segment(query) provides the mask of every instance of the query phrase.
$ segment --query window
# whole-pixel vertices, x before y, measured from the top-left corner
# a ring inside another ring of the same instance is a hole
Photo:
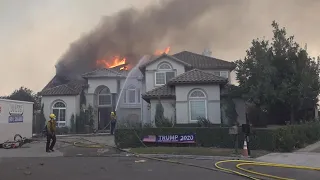
[[[161,63],[158,69],[163,70],[171,70],[172,69],[170,65],[166,63],[162,63],[162,65]]]
[[[228,72],[226,71],[220,71],[220,76],[226,78],[228,78]]]
[[[66,126],[66,107],[65,103],[64,103],[60,101],[58,102],[57,102],[53,105],[52,109],[52,113],[55,114],[56,118],[57,124],[58,127],[62,127]]]
[[[110,91],[108,87],[105,87],[99,91],[98,96],[98,105],[101,106],[111,105],[112,101],[112,99]]]
[[[158,66],[158,70],[159,71],[155,72],[155,85],[163,85],[167,83],[168,81],[174,77],[175,77],[175,73],[172,69],[171,65],[167,63],[163,63]]]
[[[197,121],[199,117],[200,118],[207,118],[207,102],[205,93],[201,90],[194,90],[190,93],[189,98],[189,105],[190,121]]]
[[[125,88],[124,99],[124,103],[129,104],[135,104],[140,103],[140,89],[138,89],[133,86],[129,86],[126,90]]]
[[[228,78],[228,72],[226,71],[214,71],[213,73],[214,75],[226,78]]]

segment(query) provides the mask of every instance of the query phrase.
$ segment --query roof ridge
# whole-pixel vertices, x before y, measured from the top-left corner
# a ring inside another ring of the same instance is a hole
[[[230,63],[234,63],[231,61],[224,60],[210,56],[208,56],[201,54],[185,50],[183,51],[182,51],[178,53],[172,55],[172,56],[182,53],[186,53],[184,52],[188,53],[198,56],[203,56],[211,59],[212,60],[216,60]]]
[[[112,73],[117,75],[121,75],[122,74],[118,72],[109,68],[98,68],[93,71],[85,73],[80,76],[84,77],[82,76],[87,76],[95,73],[101,71],[108,71]]]
[[[193,67],[192,66],[191,64],[180,59],[168,54],[164,53],[162,54],[159,56],[158,56],[154,59],[150,61],[148,61],[140,66],[139,68],[144,68],[150,64],[157,61],[158,60],[164,57],[167,57],[172,59],[173,60],[178,61],[178,62],[187,66]]]

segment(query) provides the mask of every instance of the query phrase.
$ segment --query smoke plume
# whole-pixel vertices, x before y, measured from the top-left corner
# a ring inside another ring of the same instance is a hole
[[[246,1],[223,0],[169,0],[153,4],[144,9],[140,10],[131,8],[123,10],[111,16],[103,17],[100,23],[93,30],[70,45],[70,47],[57,63],[57,74],[66,75],[83,73],[96,68],[96,61],[102,59],[112,59],[113,56],[121,56],[127,58],[127,62],[133,65],[145,54],[151,54],[157,49],[162,49],[168,46],[175,48],[179,48],[184,47],[190,43],[203,49],[210,45],[214,38],[212,38],[215,34],[212,28],[206,28],[208,24],[212,24],[211,19],[206,17],[211,17],[220,12],[225,10],[228,15],[227,20],[225,16],[221,16],[219,21],[224,22],[224,27],[227,28],[240,20],[240,14],[244,12],[247,6]],[[218,22],[215,26],[219,26]]]

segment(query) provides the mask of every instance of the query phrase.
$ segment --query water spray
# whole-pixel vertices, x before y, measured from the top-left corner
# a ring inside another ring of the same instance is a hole
[[[123,85],[123,88],[121,88],[121,91],[120,91],[118,99],[116,105],[114,112],[116,113],[118,107],[122,94],[122,93],[126,86],[128,80],[132,73],[136,70],[137,70],[141,63],[145,61],[148,57],[147,55],[146,55],[142,57],[138,62],[130,71],[127,75],[127,76]]]

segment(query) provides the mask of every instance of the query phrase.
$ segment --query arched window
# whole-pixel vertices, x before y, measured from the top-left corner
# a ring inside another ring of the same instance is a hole
[[[52,113],[55,114],[56,118],[57,126],[60,127],[66,126],[66,104],[64,102],[60,101],[54,103],[52,109]]]
[[[131,85],[127,87],[124,92],[124,103],[127,104],[136,104],[140,103],[140,89],[136,88],[134,85]]]
[[[98,105],[101,106],[111,105],[112,101],[112,99],[110,91],[108,87],[103,87],[98,93]]]
[[[206,95],[203,90],[197,89],[192,91],[191,91],[189,95],[189,111],[190,121],[197,121],[199,117],[200,118],[207,118],[207,99]]]
[[[172,68],[170,67],[172,66],[167,63],[163,63],[159,65],[158,69],[161,70],[171,70]]]
[[[169,63],[164,62],[164,63],[159,64],[157,71],[155,73],[155,85],[157,86],[166,84],[168,81],[174,77],[175,77],[175,73],[172,67]]]

